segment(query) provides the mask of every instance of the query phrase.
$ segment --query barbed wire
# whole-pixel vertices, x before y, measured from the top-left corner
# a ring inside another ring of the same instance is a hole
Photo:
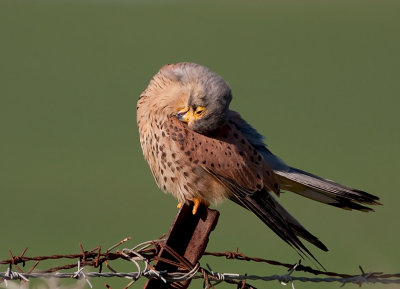
[[[278,281],[284,285],[291,283],[294,289],[294,281],[305,282],[337,282],[343,284],[355,284],[360,285],[365,283],[394,284],[400,284],[400,273],[394,274],[386,274],[382,272],[365,272],[360,265],[361,274],[356,275],[321,271],[302,265],[300,261],[294,265],[277,261],[247,256],[237,250],[233,252],[205,252],[203,255],[263,263],[288,269],[288,273],[280,275],[276,274],[268,276],[263,276],[229,273],[221,273],[213,271],[210,266],[206,264],[207,270],[198,263],[193,266],[166,245],[162,235],[159,239],[143,242],[133,247],[114,251],[118,247],[130,240],[129,236],[102,252],[100,246],[86,252],[80,243],[80,253],[63,255],[59,254],[47,256],[25,257],[26,247],[20,255],[15,255],[9,250],[10,258],[6,260],[0,260],[0,264],[8,264],[8,269],[4,272],[0,272],[0,282],[3,280],[7,288],[9,280],[18,280],[25,283],[34,278],[71,278],[85,280],[89,286],[93,287],[89,279],[93,277],[101,277],[105,278],[114,277],[127,278],[132,280],[124,287],[129,288],[139,279],[144,277],[149,279],[156,278],[166,282],[180,282],[193,279],[203,279],[203,288],[212,288],[223,282],[234,284],[243,289],[256,288],[246,281]],[[162,261],[179,267],[178,271],[174,272],[160,271],[155,270],[151,263],[160,259],[157,255],[162,248],[167,249],[176,260],[162,259]],[[42,270],[36,270],[39,263],[46,260],[55,260],[57,259],[77,259],[77,262]],[[110,266],[110,261],[118,260],[130,261],[136,270],[132,272],[119,272]],[[323,275],[327,277],[315,277],[293,276],[293,272],[303,272],[315,275]],[[34,262],[33,266],[25,272],[17,264],[25,266],[27,262]],[[85,272],[84,267],[98,268],[98,272]],[[61,272],[59,271],[76,268],[75,272]],[[105,266],[110,272],[102,272]],[[109,285],[105,284],[107,288],[112,289]]]

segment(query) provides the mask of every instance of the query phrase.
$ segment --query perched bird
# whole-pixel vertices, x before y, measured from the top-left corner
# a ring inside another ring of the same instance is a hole
[[[229,109],[229,105],[232,99],[231,89],[221,77],[204,66],[192,63],[177,63],[162,67],[152,79],[139,98],[137,106],[137,121],[143,153],[146,160],[158,185],[162,190],[173,194],[181,204],[190,200],[194,201],[193,214],[195,214],[200,203],[206,204],[215,203],[227,198],[252,212],[274,231],[277,235],[300,253],[306,253],[315,259],[299,238],[306,240],[322,250],[327,251],[327,247],[306,229],[278,203],[273,194],[279,196],[280,190],[293,192],[322,203],[349,210],[353,209],[367,212],[373,210],[365,205],[377,205],[379,198],[360,190],[345,186],[292,167],[270,152],[264,143],[264,138],[236,112]]]

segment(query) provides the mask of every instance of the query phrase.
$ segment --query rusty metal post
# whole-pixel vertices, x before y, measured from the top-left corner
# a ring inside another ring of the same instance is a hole
[[[192,214],[193,203],[189,204],[184,204],[179,211],[173,223],[168,236],[158,255],[158,259],[154,266],[156,270],[161,271],[165,270],[169,272],[175,272],[181,270],[186,267],[194,267],[205,251],[211,231],[213,231],[218,221],[219,211],[209,209],[202,204],[195,215]],[[189,287],[190,280],[180,282],[166,283],[158,279],[149,279],[143,289],[168,289],[175,288],[184,289]],[[182,257],[173,256],[175,252]],[[172,253],[170,249],[174,251]]]

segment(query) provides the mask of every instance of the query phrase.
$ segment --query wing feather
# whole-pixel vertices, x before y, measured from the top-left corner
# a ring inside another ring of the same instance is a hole
[[[227,179],[234,179],[238,185],[251,191],[257,191],[263,189],[279,194],[279,184],[276,176],[257,150],[252,146],[238,129],[232,124],[227,123],[221,126],[217,133],[213,135],[203,135],[189,129],[187,125],[173,117],[168,121],[172,123],[172,127],[177,127],[176,132],[171,132],[171,138],[179,149],[184,155],[185,161],[199,165],[207,170]]]
[[[318,262],[312,254],[304,245],[299,238],[300,237],[310,242],[322,250],[327,251],[326,246],[310,233],[276,201],[270,192],[279,193],[279,186],[275,174],[258,152],[248,141],[233,123],[227,123],[214,135],[203,135],[188,129],[184,123],[172,118],[171,120],[178,129],[177,135],[172,135],[172,139],[175,139],[181,150],[186,156],[186,161],[195,162],[227,188],[229,192],[229,198],[241,206],[251,211],[282,239],[301,254],[308,255]],[[179,135],[179,129],[183,132]]]

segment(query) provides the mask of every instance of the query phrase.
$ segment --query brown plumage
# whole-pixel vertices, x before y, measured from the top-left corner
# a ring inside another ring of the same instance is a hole
[[[171,193],[181,202],[194,199],[215,203],[228,198],[254,213],[282,239],[301,253],[307,253],[315,259],[299,238],[303,238],[326,252],[326,246],[309,232],[276,201],[271,192],[279,196],[280,189],[294,192],[304,196],[333,206],[364,211],[373,211],[367,205],[377,205],[379,198],[365,192],[338,184],[309,173],[290,167],[268,150],[264,144],[263,137],[234,111],[228,110],[232,97],[230,88],[220,76],[203,66],[191,63],[179,63],[165,66],[154,76],[138,101],[137,112],[137,119],[143,153],[158,185],[163,191]]]

